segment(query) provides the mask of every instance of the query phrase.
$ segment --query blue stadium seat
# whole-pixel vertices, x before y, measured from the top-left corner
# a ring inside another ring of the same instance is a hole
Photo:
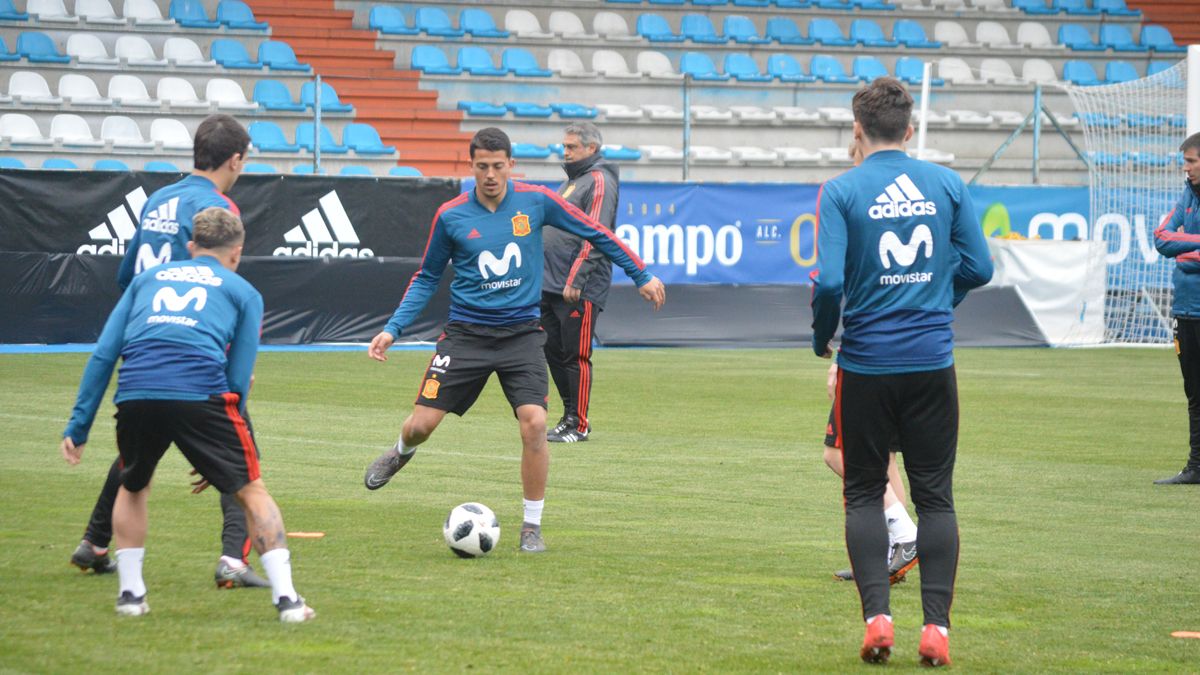
[[[1136,166],[1157,167],[1163,167],[1168,166],[1174,163],[1176,158],[1174,153],[1131,152],[1129,158]]]
[[[419,177],[423,176],[422,171],[410,166],[395,166],[390,169],[388,173],[389,176],[402,177]]]
[[[504,102],[505,108],[513,113],[514,117],[523,118],[549,118],[554,115],[554,111],[551,107],[529,102]]]
[[[607,2],[613,3],[630,4],[640,4],[642,0],[604,0]]]
[[[9,61],[16,61],[21,59],[20,54],[9,52],[3,36],[0,36],[0,62]]]
[[[880,77],[888,77],[890,74],[887,69],[879,59],[873,56],[863,55],[855,57],[852,66],[852,75],[868,83]]]
[[[1155,128],[1168,125],[1168,116],[1160,115],[1148,115],[1137,113],[1131,113],[1123,116],[1123,120],[1125,125],[1132,128]]]
[[[1123,166],[1128,160],[1128,153],[1088,152],[1088,158],[1089,162],[1095,165],[1105,167],[1112,167]]]
[[[727,4],[729,0],[691,0],[693,5],[698,6],[708,6],[712,7],[719,6],[723,6]]]
[[[682,17],[680,33],[693,42],[703,44],[724,44],[728,41],[728,37],[716,34],[715,28],[710,20],[706,15],[698,14],[687,14]]]
[[[635,148],[613,145],[603,145],[601,151],[603,158],[615,161],[636,161],[641,159],[642,153]]]
[[[349,152],[350,147],[337,144],[329,128],[322,123],[320,130],[320,149],[322,153],[335,154],[344,154]],[[315,148],[314,137],[314,124],[310,122],[303,122],[297,125],[296,134],[296,144],[309,152],[313,152]]]
[[[922,80],[924,63],[921,59],[913,57],[902,57],[897,60],[895,67],[895,76],[902,81],[908,84],[915,85],[920,85]],[[931,76],[930,83],[931,86],[941,86],[945,84],[944,79]]]
[[[707,54],[699,52],[685,52],[682,56],[680,62],[680,72],[691,76],[694,81],[724,81],[729,79],[729,75],[720,73],[712,60]]]
[[[876,11],[894,11],[896,7],[883,0],[850,0],[850,3],[858,9]]]
[[[673,32],[665,19],[661,15],[650,13],[644,13],[639,16],[636,25],[637,33],[651,42],[683,42],[686,38]]]
[[[489,12],[476,8],[466,8],[461,11],[459,17],[459,25],[466,33],[478,38],[508,38],[510,35],[509,31],[498,28]]]
[[[16,52],[33,63],[70,63],[70,57],[59,53],[50,37],[40,32],[23,32],[18,36]]]
[[[1075,113],[1075,117],[1084,123],[1090,126],[1104,128],[1113,128],[1120,127],[1122,123],[1121,117],[1111,117],[1102,113]]]
[[[250,7],[240,0],[221,0],[218,5],[217,12],[217,21],[231,29],[250,30],[267,30],[270,25],[266,22],[258,22]]]
[[[550,107],[558,114],[560,118],[569,119],[593,119],[598,116],[598,109],[575,103],[551,103]]]
[[[324,80],[321,85],[321,108],[323,112],[346,113],[354,112],[354,106],[341,102],[335,89]],[[303,106],[310,109],[315,108],[315,90],[314,81],[304,82],[301,88],[300,101]]]
[[[1082,86],[1089,86],[1102,84],[1091,64],[1085,61],[1072,60],[1068,61],[1064,64],[1063,75],[1064,80]]]
[[[1100,10],[1105,14],[1111,16],[1138,16],[1142,13],[1138,10],[1132,10],[1127,7],[1125,0],[1095,0],[1095,7]]]
[[[278,125],[273,122],[265,121],[254,121],[249,124],[248,129],[252,146],[262,152],[273,152],[296,153],[300,152],[300,146],[289,142]]]
[[[439,75],[457,75],[462,73],[462,68],[450,66],[445,53],[438,47],[431,45],[418,45],[413,48],[411,55],[411,67],[416,70],[420,70],[426,74]]]
[[[1027,14],[1034,15],[1051,15],[1058,14],[1059,11],[1056,0],[1050,0],[1049,4],[1044,0],[1012,0],[1012,8],[1020,10]]]
[[[856,7],[848,0],[814,0],[814,4],[821,9],[830,10],[853,11]]]
[[[263,79],[256,82],[252,99],[265,109],[275,111],[292,111],[301,112],[307,108],[304,104],[294,101],[286,85],[282,82],[270,79]]]
[[[1091,34],[1084,26],[1076,24],[1065,24],[1059,27],[1058,36],[1058,42],[1063,45],[1073,50],[1080,51],[1105,51],[1106,47],[1095,42]]]
[[[723,64],[725,73],[741,82],[770,82],[775,78],[771,75],[763,74],[759,69],[757,64],[751,56],[745,53],[730,53],[725,56]]]
[[[1131,34],[1125,26],[1116,24],[1105,24],[1100,27],[1099,38],[1099,44],[1119,52],[1145,52],[1149,50],[1146,46],[1135,43]]]
[[[462,29],[454,28],[448,15],[442,8],[423,6],[416,9],[414,24],[418,30],[430,36],[447,37],[461,37],[466,33]]]
[[[506,115],[509,110],[505,107],[487,102],[460,100],[457,104],[457,109],[465,112],[471,116],[502,117]]]
[[[772,54],[768,60],[768,73],[785,83],[803,83],[816,82],[817,78],[809,74],[805,73],[799,61],[789,54]]]
[[[389,5],[377,5],[371,9],[369,16],[369,28],[377,30],[386,35],[417,35],[421,32],[414,27],[410,27],[400,9]]]
[[[339,172],[339,175],[344,176],[372,176],[374,175],[370,168],[360,165],[344,165]]]
[[[868,47],[898,47],[901,43],[895,39],[887,39],[880,26],[874,21],[867,19],[855,19],[851,24],[849,38],[858,43]]]
[[[243,173],[264,174],[272,174],[279,173],[275,167],[269,164],[252,162],[244,165]]]
[[[1088,7],[1088,0],[1057,0],[1057,4],[1060,10],[1064,11],[1069,15],[1075,15],[1092,16],[1101,14],[1101,10],[1097,8]]]
[[[1132,81],[1140,78],[1135,68],[1131,63],[1124,61],[1109,61],[1105,67],[1105,83],[1110,84]]]
[[[27,166],[19,159],[11,157],[0,157],[0,169],[23,169]]]
[[[855,42],[845,37],[837,23],[830,19],[824,18],[814,18],[809,20],[808,29],[808,36],[826,46],[854,46]]]
[[[552,71],[540,67],[532,53],[523,48],[513,47],[504,50],[501,59],[502,67],[507,69],[519,77],[549,77],[553,75]]]
[[[262,64],[252,59],[241,42],[237,40],[223,38],[213,40],[210,53],[212,59],[217,61],[222,66],[229,69],[262,69]]]
[[[57,170],[76,170],[79,168],[76,163],[68,159],[55,157],[51,157],[44,160],[41,166],[42,169]]]
[[[649,0],[649,3],[653,5],[682,5],[686,4],[686,0]]]
[[[766,37],[774,40],[783,45],[810,45],[815,44],[815,40],[802,34],[798,26],[792,19],[783,17],[774,17],[767,20]]]
[[[740,7],[767,7],[771,5],[771,0],[732,0],[732,5]]]
[[[800,9],[812,7],[812,0],[773,0],[776,6],[781,9]]]
[[[200,0],[171,0],[169,7],[168,16],[174,19],[181,26],[187,28],[193,28],[216,29],[222,25],[217,21],[209,19],[204,6]]]
[[[27,21],[30,16],[26,13],[17,11],[11,0],[0,0],[0,20],[9,21]]]
[[[1162,61],[1153,61],[1148,64],[1146,75],[1148,77],[1154,75],[1169,69],[1176,65],[1175,63]]]
[[[512,143],[512,157],[520,159],[544,159],[551,157],[551,151],[544,146],[530,143]]]
[[[506,76],[509,71],[505,68],[497,68],[490,53],[484,47],[474,46],[463,46],[458,49],[457,56],[457,66],[472,75],[479,76]]]
[[[853,84],[859,82],[859,78],[847,75],[840,61],[834,57],[821,54],[813,55],[810,65],[811,74],[828,83],[842,83]]]
[[[155,160],[144,163],[143,171],[149,172],[172,173],[180,173],[180,169],[170,162],[161,160]]]
[[[93,166],[93,170],[98,171],[110,171],[127,172],[131,170],[125,163],[115,159],[102,159],[95,162]]]
[[[1141,45],[1148,47],[1159,53],[1181,53],[1187,51],[1186,47],[1178,46],[1175,41],[1169,30],[1163,26],[1151,25],[1143,25],[1141,32],[1139,41]]]
[[[766,44],[772,42],[771,38],[763,37],[759,35],[753,23],[748,17],[737,15],[726,16],[723,23],[723,32],[726,37],[740,44]]]
[[[895,22],[893,26],[893,38],[902,43],[907,48],[940,48],[943,44],[939,41],[929,40],[922,26],[915,21],[908,19],[903,19]]]
[[[290,45],[281,41],[268,40],[260,43],[258,50],[258,60],[272,70],[310,72],[311,66],[307,64],[302,64],[298,62],[295,54]]]
[[[315,171],[311,163],[305,163],[297,166],[293,168],[292,173],[298,175],[324,175],[328,172],[322,167],[319,171]]]

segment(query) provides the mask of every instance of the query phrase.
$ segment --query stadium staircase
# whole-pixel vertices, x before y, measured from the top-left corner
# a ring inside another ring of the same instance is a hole
[[[1166,26],[1180,45],[1200,44],[1200,8],[1195,0],[1127,0],[1128,7],[1142,11],[1146,22]]]
[[[353,11],[335,9],[334,0],[247,0],[258,20],[270,22],[273,39],[285,41],[292,46],[300,61],[309,63],[338,93],[339,99],[356,107],[355,122],[369,123],[378,131],[384,143],[397,146],[401,164],[418,168],[424,175],[441,176],[463,175],[467,170],[466,147],[472,134],[460,130],[462,112],[455,110],[439,110],[437,106],[438,92],[419,89],[419,73],[395,69],[393,52],[376,48],[376,31],[352,28]]]

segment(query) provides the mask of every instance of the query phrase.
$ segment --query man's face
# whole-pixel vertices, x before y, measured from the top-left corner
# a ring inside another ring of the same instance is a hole
[[[594,154],[596,150],[596,145],[584,145],[577,134],[566,134],[563,140],[563,155],[566,162],[570,163],[584,159]]]
[[[1200,150],[1194,149],[1190,149],[1183,154],[1184,164],[1184,170],[1188,181],[1193,185],[1200,185]]]
[[[492,151],[481,149],[477,149],[472,160],[472,168],[477,187],[482,196],[492,199],[500,197],[506,189],[506,185],[513,167],[513,160],[502,150]]]

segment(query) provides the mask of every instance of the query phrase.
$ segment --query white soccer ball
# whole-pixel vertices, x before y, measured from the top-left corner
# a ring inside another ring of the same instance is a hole
[[[500,526],[497,518],[492,510],[483,504],[468,502],[455,507],[451,510],[446,519],[443,530],[446,543],[454,553],[463,558],[472,558],[485,556],[494,549],[500,539]]]

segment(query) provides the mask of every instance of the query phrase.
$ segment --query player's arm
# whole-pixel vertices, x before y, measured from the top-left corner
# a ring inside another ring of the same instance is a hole
[[[129,291],[123,295],[106,322],[93,353],[89,359],[84,371],[71,417],[63,433],[63,439],[60,449],[69,464],[78,464],[98,408],[103,397],[124,344],[124,335],[131,308],[134,291]]]
[[[590,195],[582,202],[588,206],[586,213],[594,220],[601,223],[615,223],[618,195],[617,186],[606,179],[604,172],[595,170],[591,175],[593,180]],[[582,290],[590,277],[601,265],[611,265],[610,261],[588,241],[585,240],[575,258],[567,278],[567,287]]]
[[[1165,257],[1176,258],[1182,255],[1200,250],[1200,235],[1184,233],[1184,216],[1186,212],[1186,207],[1181,200],[1154,232],[1154,240],[1155,246],[1159,253]]]
[[[123,291],[128,287],[134,277],[137,254],[137,251],[140,246],[141,230],[139,226],[131,240],[127,243],[125,253],[118,270],[117,281],[119,288]]]
[[[813,284],[812,300],[813,322],[813,352],[824,359],[833,355],[828,345],[836,332],[840,318],[843,293],[845,260],[847,245],[847,227],[844,211],[830,186],[826,185],[819,190],[817,201],[817,267],[810,276]]]
[[[960,257],[953,280],[954,305],[958,304],[970,290],[984,285],[990,281],[994,272],[990,251],[980,225],[970,196],[964,184],[959,181],[960,189],[957,207],[951,227],[951,238],[953,249]]]
[[[231,392],[238,394],[241,408],[244,409],[250,390],[258,348],[263,316],[263,303],[261,295],[255,292],[242,303],[237,326],[227,354],[226,377]]]
[[[403,332],[419,315],[437,289],[445,269],[451,258],[453,247],[452,239],[446,234],[440,211],[434,218],[420,267],[411,279],[399,305],[391,318],[380,333],[376,335],[369,346],[368,355],[375,360],[386,361],[386,351]]]

